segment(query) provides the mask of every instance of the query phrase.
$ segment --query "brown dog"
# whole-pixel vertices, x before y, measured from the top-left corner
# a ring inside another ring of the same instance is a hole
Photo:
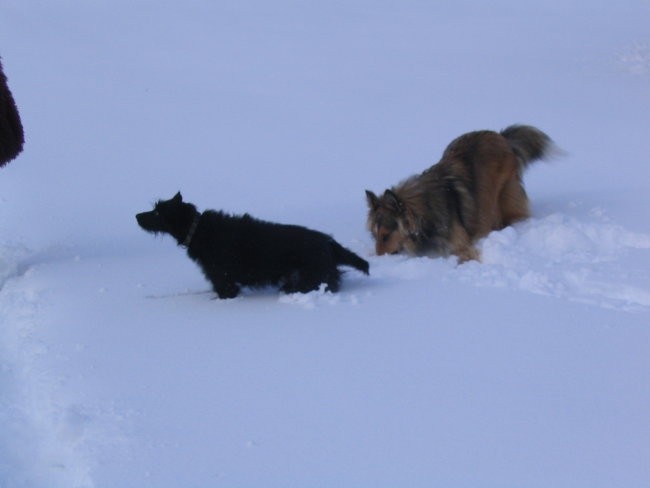
[[[462,135],[449,144],[438,163],[419,175],[412,176],[378,196],[366,189],[366,194],[369,207],[368,227],[374,238],[378,255],[405,252],[413,256],[455,254],[461,262],[480,258],[473,244],[477,239],[529,216],[528,199],[522,183],[523,170],[532,162],[549,155],[554,146],[551,140],[545,133],[531,126],[513,125],[500,132],[478,131]]]

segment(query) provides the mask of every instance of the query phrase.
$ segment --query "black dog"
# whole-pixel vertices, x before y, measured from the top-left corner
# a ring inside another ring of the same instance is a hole
[[[242,216],[231,216],[219,211],[210,210],[200,213],[193,204],[184,202],[179,191],[172,199],[157,202],[152,211],[136,214],[137,223],[145,230],[154,233],[167,233],[174,237],[178,244],[186,248],[189,256],[198,264],[220,298],[233,298],[237,296],[241,286],[255,286],[276,285],[285,293],[307,292],[319,289],[321,284],[326,284],[326,291],[335,292],[339,289],[341,273],[336,266],[345,265],[353,267],[366,274],[370,271],[368,262],[343,247],[328,235],[299,226],[278,224],[257,220],[246,214]]]

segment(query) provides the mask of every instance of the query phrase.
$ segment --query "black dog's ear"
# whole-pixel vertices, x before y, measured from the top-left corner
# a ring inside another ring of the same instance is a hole
[[[403,209],[402,203],[397,195],[391,190],[387,189],[385,192],[383,197],[386,203],[390,208],[399,213],[402,213]]]
[[[182,201],[182,196],[179,190],[176,195],[172,198],[172,202],[173,201],[177,203],[181,203]]]
[[[374,210],[378,208],[379,204],[379,198],[372,192],[368,190],[365,191],[368,205],[371,210]]]

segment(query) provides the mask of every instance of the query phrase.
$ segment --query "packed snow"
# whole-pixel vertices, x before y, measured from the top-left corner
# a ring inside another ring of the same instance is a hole
[[[645,487],[650,485],[650,86],[650,4],[643,0],[583,3],[564,0],[529,4],[512,0],[439,2],[69,1],[3,0],[0,10],[0,55],[25,126],[25,152],[0,171],[0,486],[9,488],[246,487]],[[533,164],[525,177],[533,218],[484,237],[478,244],[482,262],[375,255],[366,224],[365,189],[379,191],[433,164],[453,137],[475,129],[500,129],[515,122],[535,125],[549,134],[563,151],[555,160]],[[371,262],[370,277],[348,270],[340,293],[281,294],[275,289],[247,290],[235,300],[216,300],[201,272],[169,237],[154,238],[137,227],[134,215],[180,190],[201,209],[214,208],[322,230]]]

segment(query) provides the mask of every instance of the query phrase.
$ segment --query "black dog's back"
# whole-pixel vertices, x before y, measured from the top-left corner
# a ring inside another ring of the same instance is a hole
[[[341,274],[337,266],[351,266],[367,274],[369,266],[367,262],[338,243],[330,236],[301,226],[280,224],[258,220],[248,215],[232,216],[219,211],[208,210],[201,214],[190,204],[183,201],[179,194],[170,200],[158,202],[154,211],[138,214],[138,221],[143,228],[152,232],[166,232],[175,237],[178,243],[186,246],[188,255],[200,265],[205,275],[211,282],[216,293],[222,298],[230,298],[237,295],[241,286],[255,287],[275,284],[285,293],[307,292],[319,289],[323,283],[328,291],[335,292],[339,289]],[[156,217],[167,221],[159,227],[149,222]]]
[[[193,242],[188,249],[188,254],[200,264],[220,296],[234,290],[227,284],[221,294],[218,290],[226,275],[233,277],[236,284],[248,286],[278,285],[285,293],[306,292],[318,289],[323,283],[330,292],[338,292],[341,274],[337,267],[341,265],[352,266],[367,274],[368,263],[344,248],[328,235],[301,226],[280,224],[258,220],[248,215],[232,216],[219,212],[207,211],[202,214]]]

